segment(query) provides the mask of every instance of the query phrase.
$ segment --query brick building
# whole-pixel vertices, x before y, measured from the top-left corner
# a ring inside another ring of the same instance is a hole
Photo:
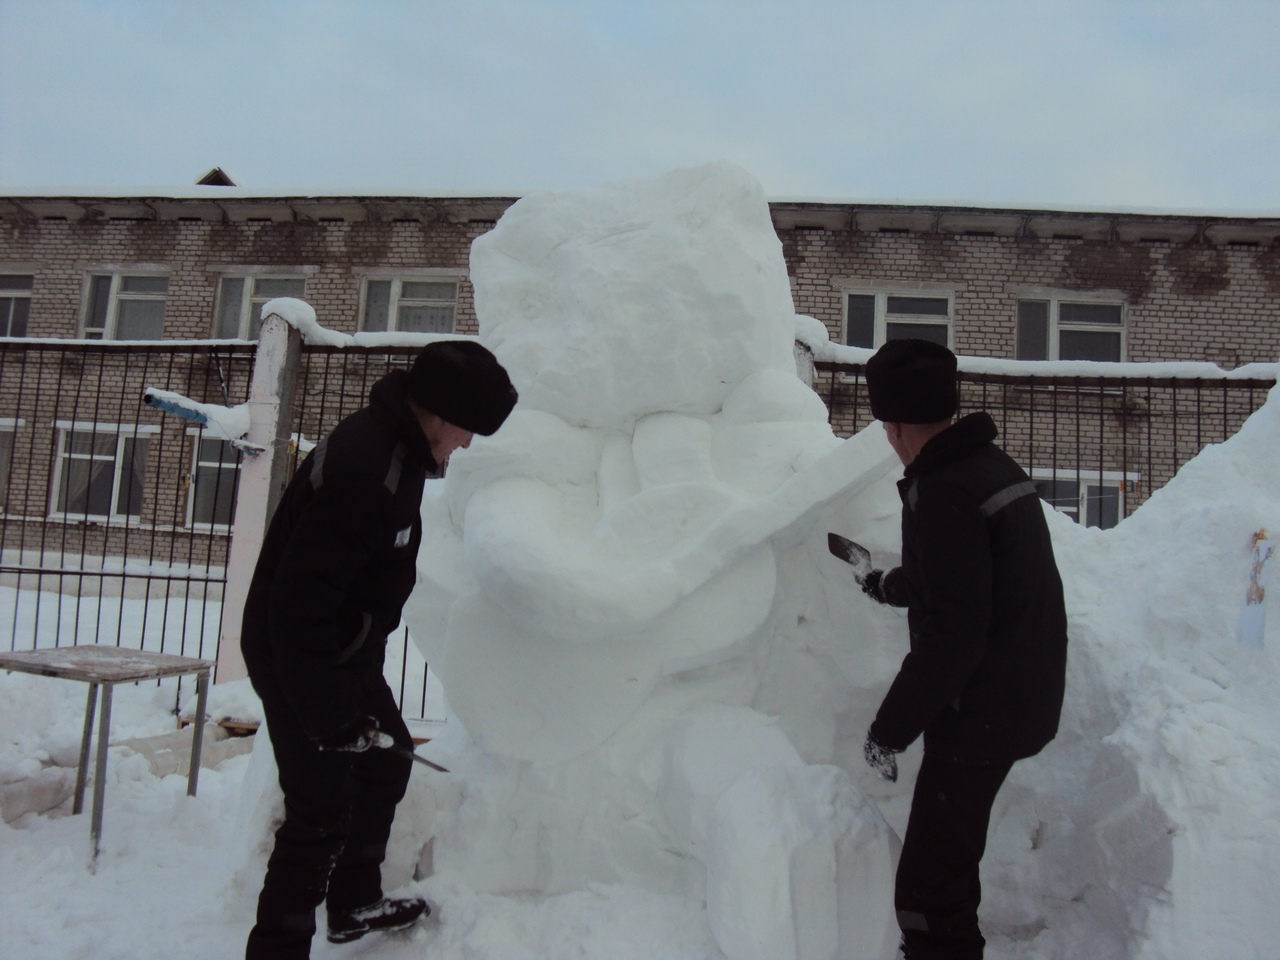
[[[1246,218],[777,203],[771,209],[792,276],[797,310],[823,320],[834,340],[874,347],[895,331],[946,339],[958,354],[1004,358],[1155,361],[1208,360],[1228,368],[1252,361],[1273,361],[1280,357],[1280,218]]]
[[[944,339],[960,354],[1027,359],[1208,360],[1226,367],[1280,357],[1280,218],[1084,213],[909,206],[778,202],[770,206],[791,275],[797,311],[820,318],[836,341],[873,347],[902,332]],[[513,201],[509,198],[223,198],[212,188],[201,198],[0,197],[0,335],[97,339],[252,339],[254,306],[277,295],[302,296],[315,306],[323,324],[343,332],[392,328],[474,332],[475,320],[467,269],[469,246]]]
[[[186,197],[0,197],[0,335],[9,337],[0,369],[0,490],[6,527],[38,524],[42,555],[53,519],[62,552],[132,555],[127,539],[145,521],[150,527],[149,557],[155,558],[155,532],[201,541],[207,566],[220,564],[233,495],[236,452],[157,414],[136,411],[140,384],[164,387],[210,402],[239,403],[247,382],[246,347],[224,342],[255,338],[259,306],[275,296],[297,296],[313,304],[323,325],[342,332],[399,330],[475,333],[477,326],[467,269],[470,244],[500,217],[512,198],[251,197],[238,190],[206,188]],[[1280,358],[1280,218],[1012,210],[897,205],[776,202],[770,206],[790,273],[797,312],[819,318],[834,341],[869,348],[902,334],[934,338],[967,355],[1012,359],[1134,361],[1208,360],[1227,368]],[[1173,468],[1129,469],[1124,429],[1131,420],[1156,421],[1153,408],[1096,390],[1099,411],[1114,422],[1099,427],[1096,483],[1090,488],[1076,463],[1041,471],[1050,481],[1075,470],[1074,493],[1049,497],[1084,518],[1089,488],[1119,498],[1168,476]],[[223,347],[194,346],[180,361],[139,341],[224,341]],[[316,431],[362,398],[363,378],[308,429]],[[865,413],[833,411],[837,431],[847,433],[866,421]],[[64,346],[31,344],[42,337],[92,342],[72,356]],[[90,393],[96,398],[92,416],[67,399]],[[1257,402],[1232,399],[1232,424]],[[33,390],[64,407],[29,406]],[[169,478],[181,478],[180,490],[166,501]]]

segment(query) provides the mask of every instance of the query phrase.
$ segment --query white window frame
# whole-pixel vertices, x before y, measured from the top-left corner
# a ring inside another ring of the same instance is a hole
[[[17,430],[25,425],[25,418],[0,417],[0,436],[8,437],[7,463],[4,458],[0,458],[0,515],[7,513],[6,508],[8,484],[12,469]]]
[[[234,519],[237,505],[242,457],[238,458],[234,464],[223,461],[200,460],[200,446],[202,441],[219,442],[228,442],[199,428],[188,428],[185,434],[192,439],[191,458],[191,467],[186,479],[187,500],[186,509],[186,526],[193,530],[203,532],[230,533],[234,528]],[[198,483],[199,470],[202,465],[228,471],[233,475],[233,489],[232,514],[230,522],[200,521],[195,519],[196,492]]]
[[[261,316],[255,316],[255,304],[260,315],[260,307],[278,295],[256,295],[255,287],[258,281],[301,281],[303,285],[302,293],[297,295],[301,300],[305,295],[308,276],[304,270],[275,268],[259,270],[253,269],[241,271],[232,270],[219,273],[212,330],[212,336],[216,339],[225,338],[219,328],[224,309],[225,283],[229,280],[240,280],[242,284],[237,311],[238,318],[236,339],[256,342],[257,336],[253,328],[255,320],[261,322]],[[286,297],[291,294],[279,294]]]
[[[842,319],[841,342],[849,345],[849,296],[871,296],[875,297],[873,343],[870,348],[877,349],[886,342],[890,324],[896,322],[906,322],[941,327],[946,331],[946,347],[951,348],[954,341],[954,324],[955,294],[953,290],[922,289],[906,289],[881,286],[864,286],[848,285],[841,288],[841,303]],[[946,300],[947,311],[945,319],[936,314],[889,313],[889,302],[891,298]]]
[[[402,305],[413,303],[429,306],[449,306],[452,310],[450,329],[439,333],[454,334],[457,327],[457,309],[461,292],[461,282],[466,276],[464,272],[430,268],[420,271],[404,271],[366,274],[361,281],[359,312],[360,319],[359,330],[366,332],[399,332],[399,310]],[[387,324],[385,330],[370,331],[368,326],[369,284],[379,282],[390,282],[390,292],[388,304]],[[441,299],[428,299],[416,300],[403,296],[404,283],[453,283],[455,296],[451,300]]]
[[[163,337],[164,314],[169,294],[168,289],[163,293],[144,291],[122,291],[124,281],[132,279],[163,279],[167,284],[170,279],[170,271],[166,269],[140,266],[135,268],[113,268],[91,269],[87,271],[81,314],[82,319],[81,328],[83,338],[93,340],[119,340],[118,331],[120,301],[159,302],[162,306],[160,339]],[[99,277],[110,277],[107,295],[107,307],[102,327],[91,326],[94,299],[95,279]]]
[[[123,454],[125,441],[134,440],[150,440],[161,432],[158,425],[117,424],[85,421],[60,421],[54,423],[56,430],[56,456],[50,492],[48,517],[59,520],[116,523],[139,523],[141,519],[141,506],[139,514],[120,513],[117,509],[124,463]],[[93,433],[97,437],[115,435],[116,441],[113,456],[110,510],[109,514],[70,513],[58,509],[58,498],[66,462],[77,459],[105,459],[93,455],[73,454],[66,448],[70,433]],[[146,473],[144,460],[144,478]]]
[[[0,270],[0,276],[11,277],[24,277],[32,279],[31,286],[24,290],[14,289],[0,289],[0,299],[17,300],[24,300],[27,304],[27,325],[30,321],[30,306],[34,284],[34,272],[9,269]],[[0,318],[4,323],[4,328],[0,330],[0,337],[13,338],[24,338],[29,337],[29,329],[16,337],[11,333],[12,315],[12,307],[9,307],[6,316]]]
[[[1118,493],[1117,523],[1125,517],[1126,501],[1127,494],[1134,489],[1141,478],[1141,474],[1133,471],[1103,470],[1099,472],[1096,468],[1034,468],[1029,472],[1033,481],[1058,481],[1078,484],[1076,503],[1074,508],[1053,504],[1054,509],[1070,517],[1078,523],[1088,523],[1088,499],[1090,486],[1116,489]]]
[[[1117,334],[1119,338],[1119,358],[1116,362],[1123,362],[1127,357],[1127,336],[1128,308],[1125,300],[1115,297],[1096,297],[1087,295],[1019,293],[1017,297],[1018,304],[1015,308],[1016,338],[1021,338],[1019,310],[1023,301],[1048,302],[1046,358],[1024,358],[1056,361],[1061,359],[1061,331],[1076,331]],[[1065,323],[1060,321],[1060,308],[1063,303],[1096,306],[1120,307],[1120,323],[1116,324]],[[1015,346],[1015,356],[1020,356],[1022,343],[1018,342]]]

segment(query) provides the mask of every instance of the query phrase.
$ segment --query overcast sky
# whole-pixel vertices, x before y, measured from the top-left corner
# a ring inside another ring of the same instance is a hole
[[[655,175],[667,169],[726,158],[755,173],[769,196],[1015,206],[1280,212],[1280,0],[989,2],[982,0],[616,0],[0,0],[0,192],[76,192],[183,188],[219,164],[242,186],[267,191],[517,195]]]

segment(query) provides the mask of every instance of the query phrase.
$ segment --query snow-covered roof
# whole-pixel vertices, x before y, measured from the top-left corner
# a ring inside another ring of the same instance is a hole
[[[0,191],[0,214],[7,203],[24,210],[64,203],[69,209],[124,206],[207,203],[235,207],[258,204],[344,205],[434,203],[499,206],[498,212],[522,196],[518,191],[500,191],[483,195],[442,192],[397,191],[384,189],[354,189],[348,190],[191,185],[175,186],[144,185],[135,187],[60,187],[22,188]],[[1179,220],[1275,220],[1280,225],[1280,208],[1234,209],[1129,207],[1118,205],[1095,207],[1067,204],[974,202],[962,200],[894,199],[787,196],[768,199],[775,214],[790,211],[845,213],[852,211],[944,214],[980,217],[1050,217],[1133,218]],[[59,214],[79,219],[74,212]]]

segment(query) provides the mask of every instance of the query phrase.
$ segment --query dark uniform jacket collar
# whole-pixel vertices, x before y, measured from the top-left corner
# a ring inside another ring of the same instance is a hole
[[[928,441],[914,460],[904,469],[904,480],[909,482],[935,468],[965,457],[981,447],[994,441],[998,435],[998,431],[990,416],[984,412],[978,412],[964,417]]]
[[[370,392],[370,409],[375,418],[389,425],[406,448],[406,457],[422,466],[428,475],[437,475],[440,469],[431,453],[429,443],[409,405],[405,384],[408,374],[404,371],[396,369],[376,382]]]

